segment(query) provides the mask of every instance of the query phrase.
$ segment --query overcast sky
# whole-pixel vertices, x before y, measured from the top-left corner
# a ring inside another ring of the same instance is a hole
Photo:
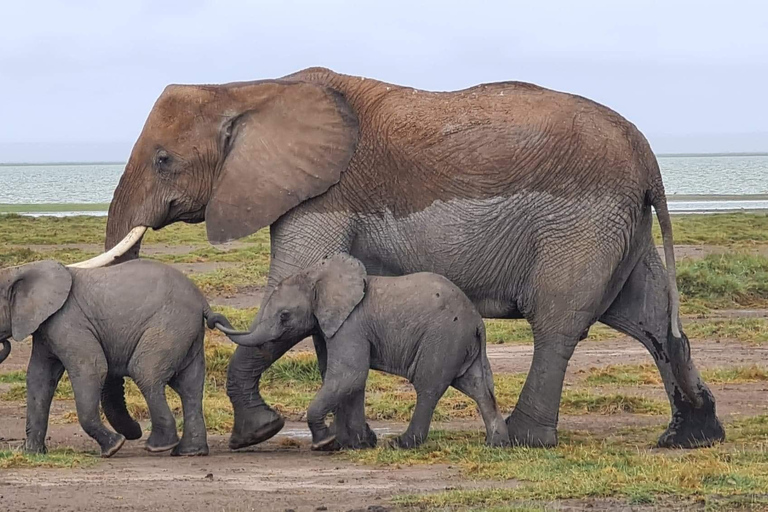
[[[451,90],[489,81],[520,80],[587,96],[620,112],[644,132],[657,152],[768,151],[768,4],[762,0],[706,1],[537,0],[515,1],[323,0],[289,1],[147,1],[4,1],[0,18],[0,161],[125,160],[156,98],[168,83],[214,83],[275,77],[318,64],[339,71],[432,90]]]

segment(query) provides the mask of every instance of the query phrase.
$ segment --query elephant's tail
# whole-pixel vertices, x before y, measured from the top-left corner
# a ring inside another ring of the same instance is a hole
[[[661,191],[651,191],[651,203],[656,211],[661,231],[665,259],[665,263],[668,276],[668,283],[670,310],[671,333],[676,338],[681,338],[679,313],[680,307],[680,302],[679,293],[676,280],[676,263],[675,259],[672,226],[666,198],[663,189],[663,185],[661,185]]]
[[[11,352],[11,344],[8,338],[2,340],[2,349],[0,349],[0,364],[8,357]]]

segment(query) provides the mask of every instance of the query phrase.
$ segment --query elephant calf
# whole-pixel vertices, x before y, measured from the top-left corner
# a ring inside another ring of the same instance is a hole
[[[454,284],[438,274],[420,273],[397,277],[367,277],[363,264],[349,255],[338,254],[284,280],[278,285],[264,304],[260,322],[248,333],[228,332],[230,339],[239,345],[256,346],[266,343],[301,339],[311,334],[323,335],[327,354],[318,353],[325,382],[309,407],[307,416],[315,450],[332,449],[338,446],[337,435],[330,432],[325,422],[326,415],[337,408],[342,401],[348,401],[351,411],[347,427],[351,429],[352,446],[374,445],[376,436],[367,429],[364,410],[364,393],[369,367],[407,378],[413,384],[417,394],[416,407],[407,431],[394,440],[394,445],[404,448],[418,447],[427,437],[434,407],[450,385],[477,401],[486,427],[487,443],[494,446],[510,445],[507,427],[495,400],[493,379],[485,348],[485,331],[483,321],[471,302]]]
[[[205,369],[203,341],[205,331],[204,317],[211,323],[220,315],[213,315],[203,295],[181,272],[159,263],[143,260],[136,260],[115,266],[86,270],[65,267],[53,261],[44,261],[0,270],[0,339],[5,347],[0,362],[10,349],[8,336],[20,341],[32,333],[33,346],[27,374],[27,410],[25,451],[44,452],[50,406],[57,383],[66,369],[72,384],[78,417],[83,430],[98,442],[103,458],[117,452],[126,439],[140,439],[142,430],[126,411],[122,384],[124,376],[129,376],[137,383],[149,406],[152,429],[145,446],[151,453],[174,449],[172,455],[207,455],[208,449],[202,406]],[[183,436],[179,441],[175,420],[164,396],[167,383],[181,396],[184,419]],[[118,433],[110,431],[102,422],[98,411],[101,396],[106,417]]]

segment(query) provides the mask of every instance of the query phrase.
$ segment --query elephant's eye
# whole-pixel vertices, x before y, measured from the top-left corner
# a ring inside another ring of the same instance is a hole
[[[159,150],[155,156],[154,163],[157,170],[165,170],[169,165],[171,161],[171,155],[164,150]]]
[[[288,321],[290,317],[290,312],[286,310],[282,310],[284,311],[281,311],[279,316],[280,320],[280,322],[284,323]]]

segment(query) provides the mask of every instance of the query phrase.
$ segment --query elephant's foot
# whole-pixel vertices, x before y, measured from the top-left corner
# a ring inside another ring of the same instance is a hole
[[[170,430],[167,432],[161,432],[153,431],[150,435],[145,445],[146,450],[151,453],[159,453],[174,449],[180,442],[176,430]]]
[[[506,421],[510,441],[513,446],[523,446],[539,448],[546,448],[555,447],[558,443],[557,431],[555,427],[541,425],[528,415],[522,412],[519,408],[515,408]]]
[[[285,421],[279,414],[265,404],[256,408],[244,408],[239,411],[235,409],[234,427],[229,442],[229,447],[234,450],[261,443],[269,439],[275,435],[283,428]]]
[[[329,430],[336,437],[336,441],[342,449],[356,449],[375,448],[378,442],[377,435],[366,422],[364,432],[354,432],[348,429],[342,428],[340,430],[338,423],[334,421]]]
[[[679,448],[688,449],[706,447],[725,440],[725,431],[715,412],[715,402],[708,391],[701,392],[702,406],[697,408],[689,402],[681,399],[675,399],[677,411],[665,432],[660,437],[657,444],[659,448]]]
[[[311,451],[338,451],[342,448],[338,443],[335,435],[331,435],[311,445]]]
[[[28,439],[26,439],[24,444],[23,451],[28,454],[38,454],[42,455],[47,453],[47,448],[44,443],[40,443],[32,442]]]
[[[186,442],[182,437],[182,441],[171,451],[171,456],[207,456],[209,453],[209,448],[206,441],[201,442]]]
[[[486,445],[499,448],[506,447],[511,447],[512,443],[508,434],[501,432],[494,432],[492,436],[489,439],[486,435]]]
[[[111,435],[105,443],[100,445],[102,458],[108,458],[114,455],[123,445],[126,439],[122,434],[116,434]]]
[[[412,449],[417,447],[421,445],[426,440],[426,436],[417,436],[406,434],[404,434],[388,440],[388,446],[393,449]]]

